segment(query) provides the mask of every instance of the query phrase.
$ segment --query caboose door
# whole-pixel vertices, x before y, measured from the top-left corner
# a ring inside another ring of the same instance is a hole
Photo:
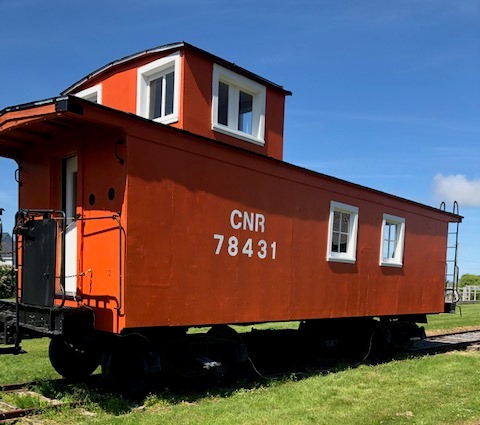
[[[53,306],[55,291],[56,252],[57,224],[53,218],[44,217],[43,219],[29,218],[22,227],[22,289],[21,302],[28,304],[48,306]]]
[[[77,156],[64,159],[63,183],[63,200],[64,204],[63,209],[66,215],[65,254],[65,288],[66,294],[72,296],[76,295],[77,285],[77,223],[74,218],[76,214],[77,200]]]

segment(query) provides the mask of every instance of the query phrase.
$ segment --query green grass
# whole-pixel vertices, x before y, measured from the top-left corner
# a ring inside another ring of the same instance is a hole
[[[480,352],[455,352],[455,353],[400,360],[378,365],[363,365],[323,376],[314,376],[299,381],[291,380],[274,381],[251,388],[238,388],[225,392],[180,394],[162,393],[150,395],[139,404],[127,401],[122,412],[113,412],[94,399],[88,406],[91,416],[85,416],[80,408],[57,413],[48,418],[56,423],[75,424],[206,424],[356,424],[360,425],[391,424],[422,424],[427,425],[476,423],[480,418],[480,367]]]
[[[73,384],[55,381],[59,377],[50,365],[48,358],[48,339],[25,340],[22,345],[28,354],[19,356],[7,355],[0,357],[0,383],[8,383],[35,380],[42,382],[35,388],[45,396],[66,401],[82,401],[85,408],[66,408],[42,414],[42,420],[55,424],[203,424],[344,424],[352,425],[399,424],[439,424],[472,425],[480,422],[480,353],[474,351],[452,353],[414,358],[405,357],[383,364],[357,366],[324,375],[313,375],[304,379],[290,378],[239,382],[229,387],[177,392],[170,390],[156,392],[136,401],[106,392],[104,388],[95,384]],[[448,330],[467,329],[480,326],[480,305],[463,305],[461,314],[430,315],[426,333],[439,333]],[[296,324],[265,324],[254,328],[295,328]],[[27,397],[19,401],[27,405],[39,403]],[[249,331],[251,327],[240,327],[238,331]]]
[[[34,394],[20,394],[12,392],[13,393],[6,393],[1,396],[2,401],[11,405],[15,406],[19,409],[40,408],[44,407],[48,404],[47,401],[41,399],[38,395]]]
[[[428,323],[425,327],[427,334],[432,334],[455,330],[464,330],[476,328],[480,329],[480,304],[465,304],[457,306],[456,314],[448,314],[430,315],[428,318]]]
[[[6,355],[0,355],[0,384],[6,384],[36,380],[57,379],[61,377],[53,369],[48,358],[48,354],[49,338],[41,338],[22,341],[22,348],[28,353],[17,355],[10,354]]]

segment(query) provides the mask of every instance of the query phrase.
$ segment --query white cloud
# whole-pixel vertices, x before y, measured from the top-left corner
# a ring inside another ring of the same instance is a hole
[[[433,188],[436,198],[440,201],[445,201],[447,205],[457,201],[461,207],[480,207],[480,179],[468,180],[466,176],[461,174],[444,176],[443,174],[437,174],[433,180]]]

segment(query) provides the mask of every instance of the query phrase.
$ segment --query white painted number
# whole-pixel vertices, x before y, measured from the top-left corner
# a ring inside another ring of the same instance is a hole
[[[215,252],[216,255],[220,254],[224,239],[224,235],[218,234],[214,234],[214,239],[218,240],[218,243]]]
[[[276,242],[274,242],[271,244],[272,254],[272,259],[275,259],[276,257]]]
[[[246,242],[241,252],[249,257],[252,257],[253,253],[252,244],[252,240],[250,237]]]
[[[263,239],[256,241],[252,238],[243,239],[236,236],[226,236],[223,234],[214,234],[213,236],[217,243],[215,250],[215,255],[219,255],[226,250],[231,257],[235,257],[240,253],[250,258],[257,257],[263,260],[270,258],[276,260],[277,242],[269,243]],[[236,231],[250,232],[249,235],[256,234],[265,233],[266,229],[266,216],[259,212],[242,211],[237,209],[233,209],[230,214],[230,227]],[[224,245],[225,238],[227,238],[228,243],[225,250]]]
[[[263,239],[255,243],[252,238],[248,238],[244,243],[235,236],[227,237],[227,241],[226,250],[231,257],[235,257],[240,253],[250,258],[251,258],[256,254],[261,260],[269,258],[275,260],[276,258],[277,242],[268,243]],[[215,255],[219,255],[225,250],[223,247],[226,236],[222,234],[214,234],[213,236],[217,243],[215,250]]]
[[[228,241],[228,252],[230,256],[236,256],[238,253],[238,240],[235,236],[231,236]]]
[[[265,259],[267,255],[267,244],[264,240],[260,240],[258,243],[259,248],[260,246],[260,250],[258,253],[258,257],[262,259]]]

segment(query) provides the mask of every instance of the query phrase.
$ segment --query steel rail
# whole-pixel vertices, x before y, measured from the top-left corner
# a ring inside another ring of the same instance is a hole
[[[60,403],[48,405],[40,407],[27,408],[23,409],[18,409],[0,412],[0,422],[19,418],[23,417],[42,413],[48,410],[53,410],[58,409],[62,407],[77,407],[83,404],[82,402],[69,402],[67,403]]]
[[[48,404],[40,407],[35,407],[20,409],[18,409],[14,406],[1,402],[2,405],[7,406],[9,410],[0,411],[0,422],[16,419],[27,416],[40,414],[48,410],[52,410],[64,407],[76,407],[84,404],[84,402],[78,401],[64,403],[58,400],[53,399],[49,399]],[[32,382],[17,383],[0,385],[0,392],[20,392],[28,389],[37,384],[39,381],[30,381]],[[41,396],[40,392],[38,396]]]

